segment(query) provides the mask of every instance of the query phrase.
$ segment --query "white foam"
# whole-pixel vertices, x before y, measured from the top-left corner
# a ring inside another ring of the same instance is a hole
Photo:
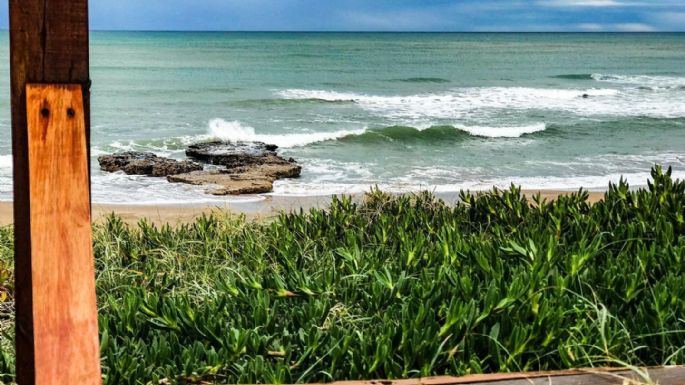
[[[544,131],[546,127],[545,123],[537,123],[527,126],[505,126],[499,127],[477,126],[457,126],[457,128],[475,136],[497,138],[516,138],[528,134]]]
[[[629,75],[607,74],[592,74],[591,77],[596,81],[619,84],[636,85],[646,87],[653,89],[667,89],[681,87],[685,86],[685,77],[658,76],[648,75]]]
[[[6,155],[0,155],[0,201],[12,200],[13,186],[13,159],[11,153]]]
[[[269,195],[288,196],[317,196],[335,194],[351,194],[364,193],[375,187],[387,192],[396,193],[431,191],[439,193],[455,193],[463,190],[478,191],[490,190],[494,187],[502,189],[507,189],[513,184],[527,190],[576,190],[582,188],[588,190],[601,191],[606,190],[610,182],[617,183],[622,178],[628,182],[631,187],[646,186],[651,177],[647,171],[638,173],[616,173],[600,175],[575,176],[507,177],[478,179],[474,178],[455,183],[435,184],[416,181],[398,180],[382,182],[354,183],[302,182],[295,180],[281,180],[274,184],[274,192]],[[674,179],[685,179],[685,172],[674,171],[672,175]]]
[[[275,92],[278,97],[289,99],[303,99],[316,98],[331,101],[353,101],[360,107],[379,116],[404,122],[431,121],[438,119],[456,119],[460,120],[475,119],[487,120],[503,111],[547,110],[568,112],[581,116],[646,116],[658,118],[685,117],[685,93],[671,90],[647,93],[638,89],[593,88],[589,89],[563,89],[519,87],[472,87],[460,88],[435,94],[399,95],[384,96],[320,90],[289,89]]]
[[[351,135],[358,135],[364,133],[366,129],[348,130],[342,130],[330,132],[295,133],[291,134],[257,134],[253,127],[247,126],[238,121],[228,121],[221,119],[214,119],[209,122],[209,127],[208,136],[217,139],[233,141],[258,141],[277,145],[282,148],[289,148],[303,146],[313,143],[336,139]]]
[[[383,166],[372,162],[362,164],[334,161],[306,160],[302,178],[278,181],[274,187],[274,195],[313,196],[346,193],[360,193],[368,191],[374,185],[389,192],[408,192],[424,190],[449,193],[464,190],[487,190],[493,187],[508,188],[512,183],[530,189],[573,190],[581,188],[596,190],[605,190],[610,182],[617,183],[623,176],[633,187],[645,185],[650,176],[649,170],[655,163],[673,167],[673,178],[685,180],[685,154],[671,152],[658,154],[607,154],[588,157],[576,157],[563,162],[555,160],[526,160],[524,165],[514,165],[496,171],[488,166],[458,165],[444,166],[418,166],[407,169],[400,175],[385,174]],[[535,169],[533,175],[520,175],[518,172]],[[309,167],[310,163],[317,167]]]
[[[122,172],[112,173],[106,173],[95,170],[92,180],[92,198],[95,203],[139,205],[162,204],[213,204],[240,203],[260,201],[265,198],[258,196],[215,196],[204,193],[206,186],[199,186],[177,183],[170,183],[164,178],[160,178],[135,175],[126,175]]]
[[[11,154],[9,155],[0,155],[0,169],[12,169],[13,165],[13,158]]]

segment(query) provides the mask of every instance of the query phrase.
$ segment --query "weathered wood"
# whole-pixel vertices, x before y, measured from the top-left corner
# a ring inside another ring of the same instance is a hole
[[[649,383],[655,383],[662,385],[685,385],[685,367],[681,366],[640,369],[649,376],[650,382],[639,373],[616,368],[610,369],[597,368],[557,371],[516,373],[480,374],[460,377],[444,376],[413,379],[395,380],[347,381],[334,382],[327,385],[467,385],[551,385],[641,385]]]
[[[88,0],[9,0],[12,127],[14,202],[15,248],[16,336],[17,381],[21,384],[31,384],[35,382],[31,268],[32,260],[30,221],[31,204],[29,197],[28,141],[27,129],[26,83],[69,83],[82,85],[86,142],[89,143],[89,99]]]
[[[88,161],[81,87],[77,85],[27,85],[28,146],[30,193],[30,221],[32,257],[34,341],[35,384],[100,384],[100,365],[91,230],[89,182],[87,166]]]

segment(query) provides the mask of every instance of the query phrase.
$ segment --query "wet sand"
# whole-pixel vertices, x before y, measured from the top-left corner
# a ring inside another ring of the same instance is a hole
[[[265,195],[261,201],[243,202],[228,202],[224,204],[196,205],[143,204],[139,205],[125,204],[93,204],[93,219],[96,223],[112,213],[119,215],[128,223],[135,223],[144,218],[158,225],[168,223],[172,225],[191,222],[199,216],[217,211],[224,211],[238,215],[243,214],[249,219],[259,220],[272,217],[283,211],[289,212],[302,210],[307,211],[313,208],[326,208],[331,200],[331,195],[302,197],[294,196],[275,196]],[[12,202],[0,202],[0,225],[7,225],[13,223],[13,211]],[[568,194],[573,191],[544,190],[537,191],[526,190],[525,195],[530,197],[539,191],[543,198],[550,200],[562,195]],[[448,203],[456,203],[459,199],[457,193],[438,193],[437,196]],[[590,192],[590,202],[595,202],[603,198],[605,192]],[[354,199],[362,200],[363,194],[354,195]]]

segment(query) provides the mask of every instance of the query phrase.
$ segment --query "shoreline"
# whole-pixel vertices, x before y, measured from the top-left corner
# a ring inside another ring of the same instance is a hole
[[[282,196],[264,195],[259,199],[235,202],[216,203],[166,204],[162,203],[138,204],[93,203],[93,222],[98,223],[112,213],[119,215],[126,223],[133,224],[144,218],[156,225],[168,224],[175,225],[193,222],[199,216],[218,211],[227,212],[238,215],[244,215],[250,220],[257,220],[271,218],[284,211],[289,212],[296,210],[326,209],[333,195],[316,196]],[[3,200],[0,204],[0,226],[5,226],[13,223],[13,202]],[[529,197],[539,192],[546,200],[551,200],[563,195],[567,195],[578,190],[522,190],[523,194]],[[459,192],[435,193],[437,197],[452,205],[459,200]],[[602,199],[605,191],[589,191],[589,200],[592,204]],[[350,194],[359,201],[365,194]]]

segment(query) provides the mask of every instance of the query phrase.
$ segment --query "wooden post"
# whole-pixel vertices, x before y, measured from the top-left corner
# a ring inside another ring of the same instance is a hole
[[[88,0],[9,0],[12,125],[14,195],[17,382],[21,385],[46,384],[100,384],[93,262],[90,241],[89,152],[89,93]]]

